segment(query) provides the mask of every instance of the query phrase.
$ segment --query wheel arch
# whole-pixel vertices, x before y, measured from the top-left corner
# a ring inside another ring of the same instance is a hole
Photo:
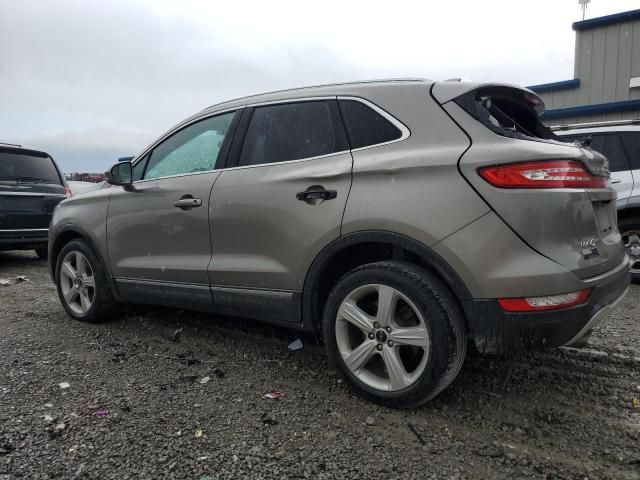
[[[383,260],[402,260],[414,263],[435,273],[449,288],[462,307],[463,312],[466,312],[465,306],[471,298],[469,291],[458,275],[441,257],[428,247],[407,236],[393,232],[376,230],[355,232],[343,236],[326,246],[316,257],[312,263],[305,278],[302,295],[302,324],[304,329],[320,334],[323,309],[327,298],[334,285],[344,274],[361,265]],[[465,313],[465,324],[468,330],[469,324]]]
[[[56,230],[49,248],[49,267],[51,278],[55,282],[55,273],[58,254],[67,243],[74,240],[80,239],[86,242],[91,248],[101,263],[107,274],[106,277],[112,292],[117,301],[122,301],[110,272],[109,264],[104,257],[92,237],[86,230],[79,226],[74,224],[68,224],[56,229]]]

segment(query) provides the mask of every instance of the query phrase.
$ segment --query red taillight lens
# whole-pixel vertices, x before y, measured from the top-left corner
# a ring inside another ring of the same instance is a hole
[[[516,298],[508,298],[498,299],[499,305],[505,310],[511,312],[531,312],[566,308],[584,303],[589,298],[590,290],[588,289],[566,294],[538,297]]]
[[[575,161],[569,161],[559,160],[557,161],[543,161],[516,163],[482,168],[478,172],[484,180],[497,187],[506,188],[606,188],[610,185],[608,177],[600,177],[592,175],[582,163]]]
[[[65,186],[64,189],[64,193],[67,198],[70,198],[72,196],[72,192],[70,188],[71,187]]]

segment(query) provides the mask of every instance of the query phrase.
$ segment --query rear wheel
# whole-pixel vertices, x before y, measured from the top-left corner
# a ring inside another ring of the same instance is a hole
[[[96,323],[102,322],[110,319],[116,304],[114,298],[107,281],[106,271],[89,245],[82,240],[74,240],[65,245],[61,250],[57,258],[55,275],[58,294],[63,306],[69,315],[75,319],[87,322]]]
[[[402,262],[379,262],[362,266],[349,273],[338,282],[327,300],[323,323],[325,342],[330,359],[347,385],[360,394],[372,400],[390,407],[401,408],[419,405],[433,398],[453,381],[462,366],[466,351],[466,333],[460,308],[448,288],[434,275],[414,265]]]
[[[619,228],[625,248],[630,259],[630,270],[632,282],[636,283],[640,283],[640,220],[633,218],[628,218],[619,222]]]
[[[48,258],[48,250],[47,246],[43,246],[45,247],[40,247],[34,250],[40,259],[45,260]]]

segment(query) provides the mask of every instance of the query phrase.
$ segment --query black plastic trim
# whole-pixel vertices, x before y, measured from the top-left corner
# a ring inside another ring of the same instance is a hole
[[[307,331],[313,331],[320,320],[319,314],[322,308],[317,302],[314,294],[325,269],[329,266],[333,258],[345,249],[358,244],[373,243],[387,244],[404,249],[416,256],[432,267],[441,277],[461,302],[468,300],[472,297],[465,285],[457,274],[448,264],[445,260],[427,246],[407,236],[393,232],[378,230],[367,230],[346,234],[329,244],[316,256],[309,269],[305,279],[302,295],[302,328]]]
[[[480,353],[506,353],[542,350],[562,346],[574,338],[599,311],[619,298],[629,285],[630,275],[628,269],[622,269],[607,282],[593,288],[587,303],[572,308],[534,313],[512,313],[504,311],[495,299],[463,301],[463,308],[469,320],[470,335]]]

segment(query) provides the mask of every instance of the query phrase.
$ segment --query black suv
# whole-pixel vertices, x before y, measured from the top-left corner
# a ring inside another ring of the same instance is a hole
[[[44,152],[23,148],[17,145],[0,144],[0,250],[35,250],[39,257],[47,258],[48,228],[54,208],[61,201],[71,195],[63,174],[50,155]]]

